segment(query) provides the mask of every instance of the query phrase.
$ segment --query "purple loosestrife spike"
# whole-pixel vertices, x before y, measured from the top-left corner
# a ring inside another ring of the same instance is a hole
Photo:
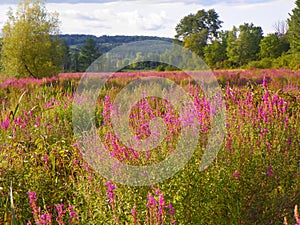
[[[159,212],[160,216],[163,216],[164,214],[164,209],[166,206],[166,202],[164,198],[164,196],[161,192],[159,195]]]
[[[68,222],[71,223],[69,222],[74,222],[78,220],[78,215],[74,209],[75,208],[71,205],[68,207],[69,213],[70,218]]]
[[[40,223],[38,224],[45,225],[50,225],[52,224],[51,220],[52,222],[51,218],[52,220],[52,215],[49,213],[45,213],[47,214],[44,214],[40,216],[40,221],[39,221]]]
[[[29,191],[27,192],[28,196],[30,205],[32,210],[33,210],[32,212],[34,219],[37,224],[39,224],[39,216],[40,208],[38,208],[36,204],[37,198],[36,193],[31,191]]]
[[[271,176],[275,174],[276,173],[272,170],[273,166],[270,165],[266,168],[268,169],[266,173],[268,176]]]
[[[6,118],[2,123],[1,121],[1,126],[3,130],[7,130],[8,129],[10,124],[10,120],[9,116],[7,117]]]
[[[175,213],[175,211],[172,204],[170,203],[168,206],[170,214],[171,215],[173,216]]]
[[[241,174],[241,172],[237,171],[236,171],[231,175],[237,180],[238,180]]]
[[[157,203],[156,199],[155,199],[151,193],[148,195],[147,206],[148,208],[152,208],[156,207]]]
[[[134,206],[131,211],[131,213],[133,217],[133,223],[134,225],[138,224],[138,213],[136,209],[136,206]]]
[[[106,190],[107,194],[106,197],[108,198],[110,203],[112,203],[114,201],[115,195],[114,197],[114,192],[113,192],[115,189],[115,185],[114,187],[113,182],[109,181],[104,184],[107,186],[107,192]]]
[[[66,212],[66,210],[63,210],[64,204],[59,204],[61,205],[56,206],[56,208],[58,215],[56,218],[56,222],[57,221],[59,225],[64,225],[64,220],[63,222],[64,215]]]

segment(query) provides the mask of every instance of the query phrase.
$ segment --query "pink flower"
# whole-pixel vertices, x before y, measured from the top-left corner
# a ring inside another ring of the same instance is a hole
[[[75,221],[78,220],[78,215],[74,209],[74,208],[71,204],[68,208],[69,212],[69,216],[70,216],[69,222]]]
[[[275,172],[271,169],[273,168],[270,164],[267,168],[267,170],[266,174],[269,176],[271,176],[275,174]]]
[[[51,224],[52,214],[48,213],[42,215],[41,214],[40,219],[39,223],[40,222],[39,224],[46,225]]]
[[[8,129],[10,124],[10,120],[9,115],[2,123],[1,121],[1,126],[3,130],[7,130]]]
[[[152,208],[152,207],[156,207],[157,203],[157,202],[153,195],[150,193],[148,196],[147,207]]]
[[[114,200],[115,196],[114,197],[114,192],[113,192],[115,188],[115,186],[114,186],[112,181],[109,181],[104,184],[107,186],[107,192],[106,190],[107,194],[106,196],[109,200],[111,204]]]
[[[237,180],[238,180],[241,174],[241,172],[237,171],[236,171],[231,175]]]

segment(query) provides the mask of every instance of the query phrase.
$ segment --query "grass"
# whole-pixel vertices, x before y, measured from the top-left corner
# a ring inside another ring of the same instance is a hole
[[[0,90],[0,224],[176,224],[206,224],[282,224],[285,219],[289,225],[295,222],[294,207],[300,203],[300,109],[300,73],[287,70],[271,70],[249,70],[215,71],[224,95],[226,107],[226,138],[216,160],[204,172],[198,169],[207,141],[211,124],[209,105],[199,87],[182,73],[176,72],[142,72],[137,74],[133,72],[116,74],[99,94],[95,115],[97,130],[109,153],[124,163],[140,166],[159,162],[172,153],[178,141],[179,135],[183,128],[180,124],[180,116],[173,106],[158,98],[146,98],[140,101],[132,108],[129,123],[133,133],[144,139],[151,135],[149,121],[156,117],[162,117],[166,125],[166,138],[154,151],[142,153],[127,147],[118,138],[114,132],[110,115],[110,110],[117,95],[127,84],[139,77],[156,75],[169,78],[179,85],[192,97],[196,107],[201,129],[198,135],[198,145],[193,155],[185,167],[170,178],[160,183],[138,187],[124,185],[108,180],[87,163],[73,134],[72,111],[73,97],[81,75],[77,74],[62,74],[57,77],[42,80],[28,79],[1,81]]]

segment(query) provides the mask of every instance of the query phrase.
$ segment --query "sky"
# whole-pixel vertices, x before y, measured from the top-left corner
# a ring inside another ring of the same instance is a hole
[[[226,0],[222,1],[212,0],[116,0],[67,0],[63,1],[55,0],[46,0],[46,7],[49,12],[55,11],[59,13],[61,24],[61,33],[66,34],[92,34],[97,36],[106,35],[137,35],[152,36],[169,37],[173,38],[176,33],[174,29],[183,17],[202,9],[208,10],[214,8],[219,15],[219,19],[223,21],[222,30],[231,30],[233,26],[239,26],[245,22],[252,23],[256,26],[261,26],[265,35],[274,32],[274,24],[288,18],[290,13],[295,6],[295,0]],[[7,13],[10,6],[15,11],[18,0],[0,0],[0,28],[1,30],[7,19]]]

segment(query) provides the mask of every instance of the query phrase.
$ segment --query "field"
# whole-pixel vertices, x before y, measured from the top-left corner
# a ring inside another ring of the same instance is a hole
[[[119,92],[128,84],[139,77],[157,76],[166,77],[182,87],[193,100],[200,126],[196,149],[187,164],[173,176],[159,183],[142,186],[131,186],[112,181],[99,173],[87,161],[73,132],[72,105],[78,84],[82,74],[61,74],[56,77],[44,79],[0,79],[0,224],[152,224],[260,224],[282,224],[285,219],[287,224],[295,224],[297,214],[295,208],[300,202],[300,71],[280,70],[250,70],[228,70],[214,72],[222,89],[226,108],[226,136],[215,160],[204,170],[199,170],[200,161],[205,149],[213,122],[210,113],[210,106],[199,86],[184,74],[179,72],[142,72],[118,73],[107,82],[97,98],[95,112],[95,124],[97,132],[109,155],[128,165],[141,166],[157,163],[173,153],[183,128],[182,121],[174,106],[160,98],[145,98],[135,104],[129,116],[129,127],[142,141],[151,135],[151,125],[149,121],[156,117],[162,118],[165,123],[166,136],[159,146],[152,151],[141,152],[125,146],[114,133],[110,116],[113,102]]]

